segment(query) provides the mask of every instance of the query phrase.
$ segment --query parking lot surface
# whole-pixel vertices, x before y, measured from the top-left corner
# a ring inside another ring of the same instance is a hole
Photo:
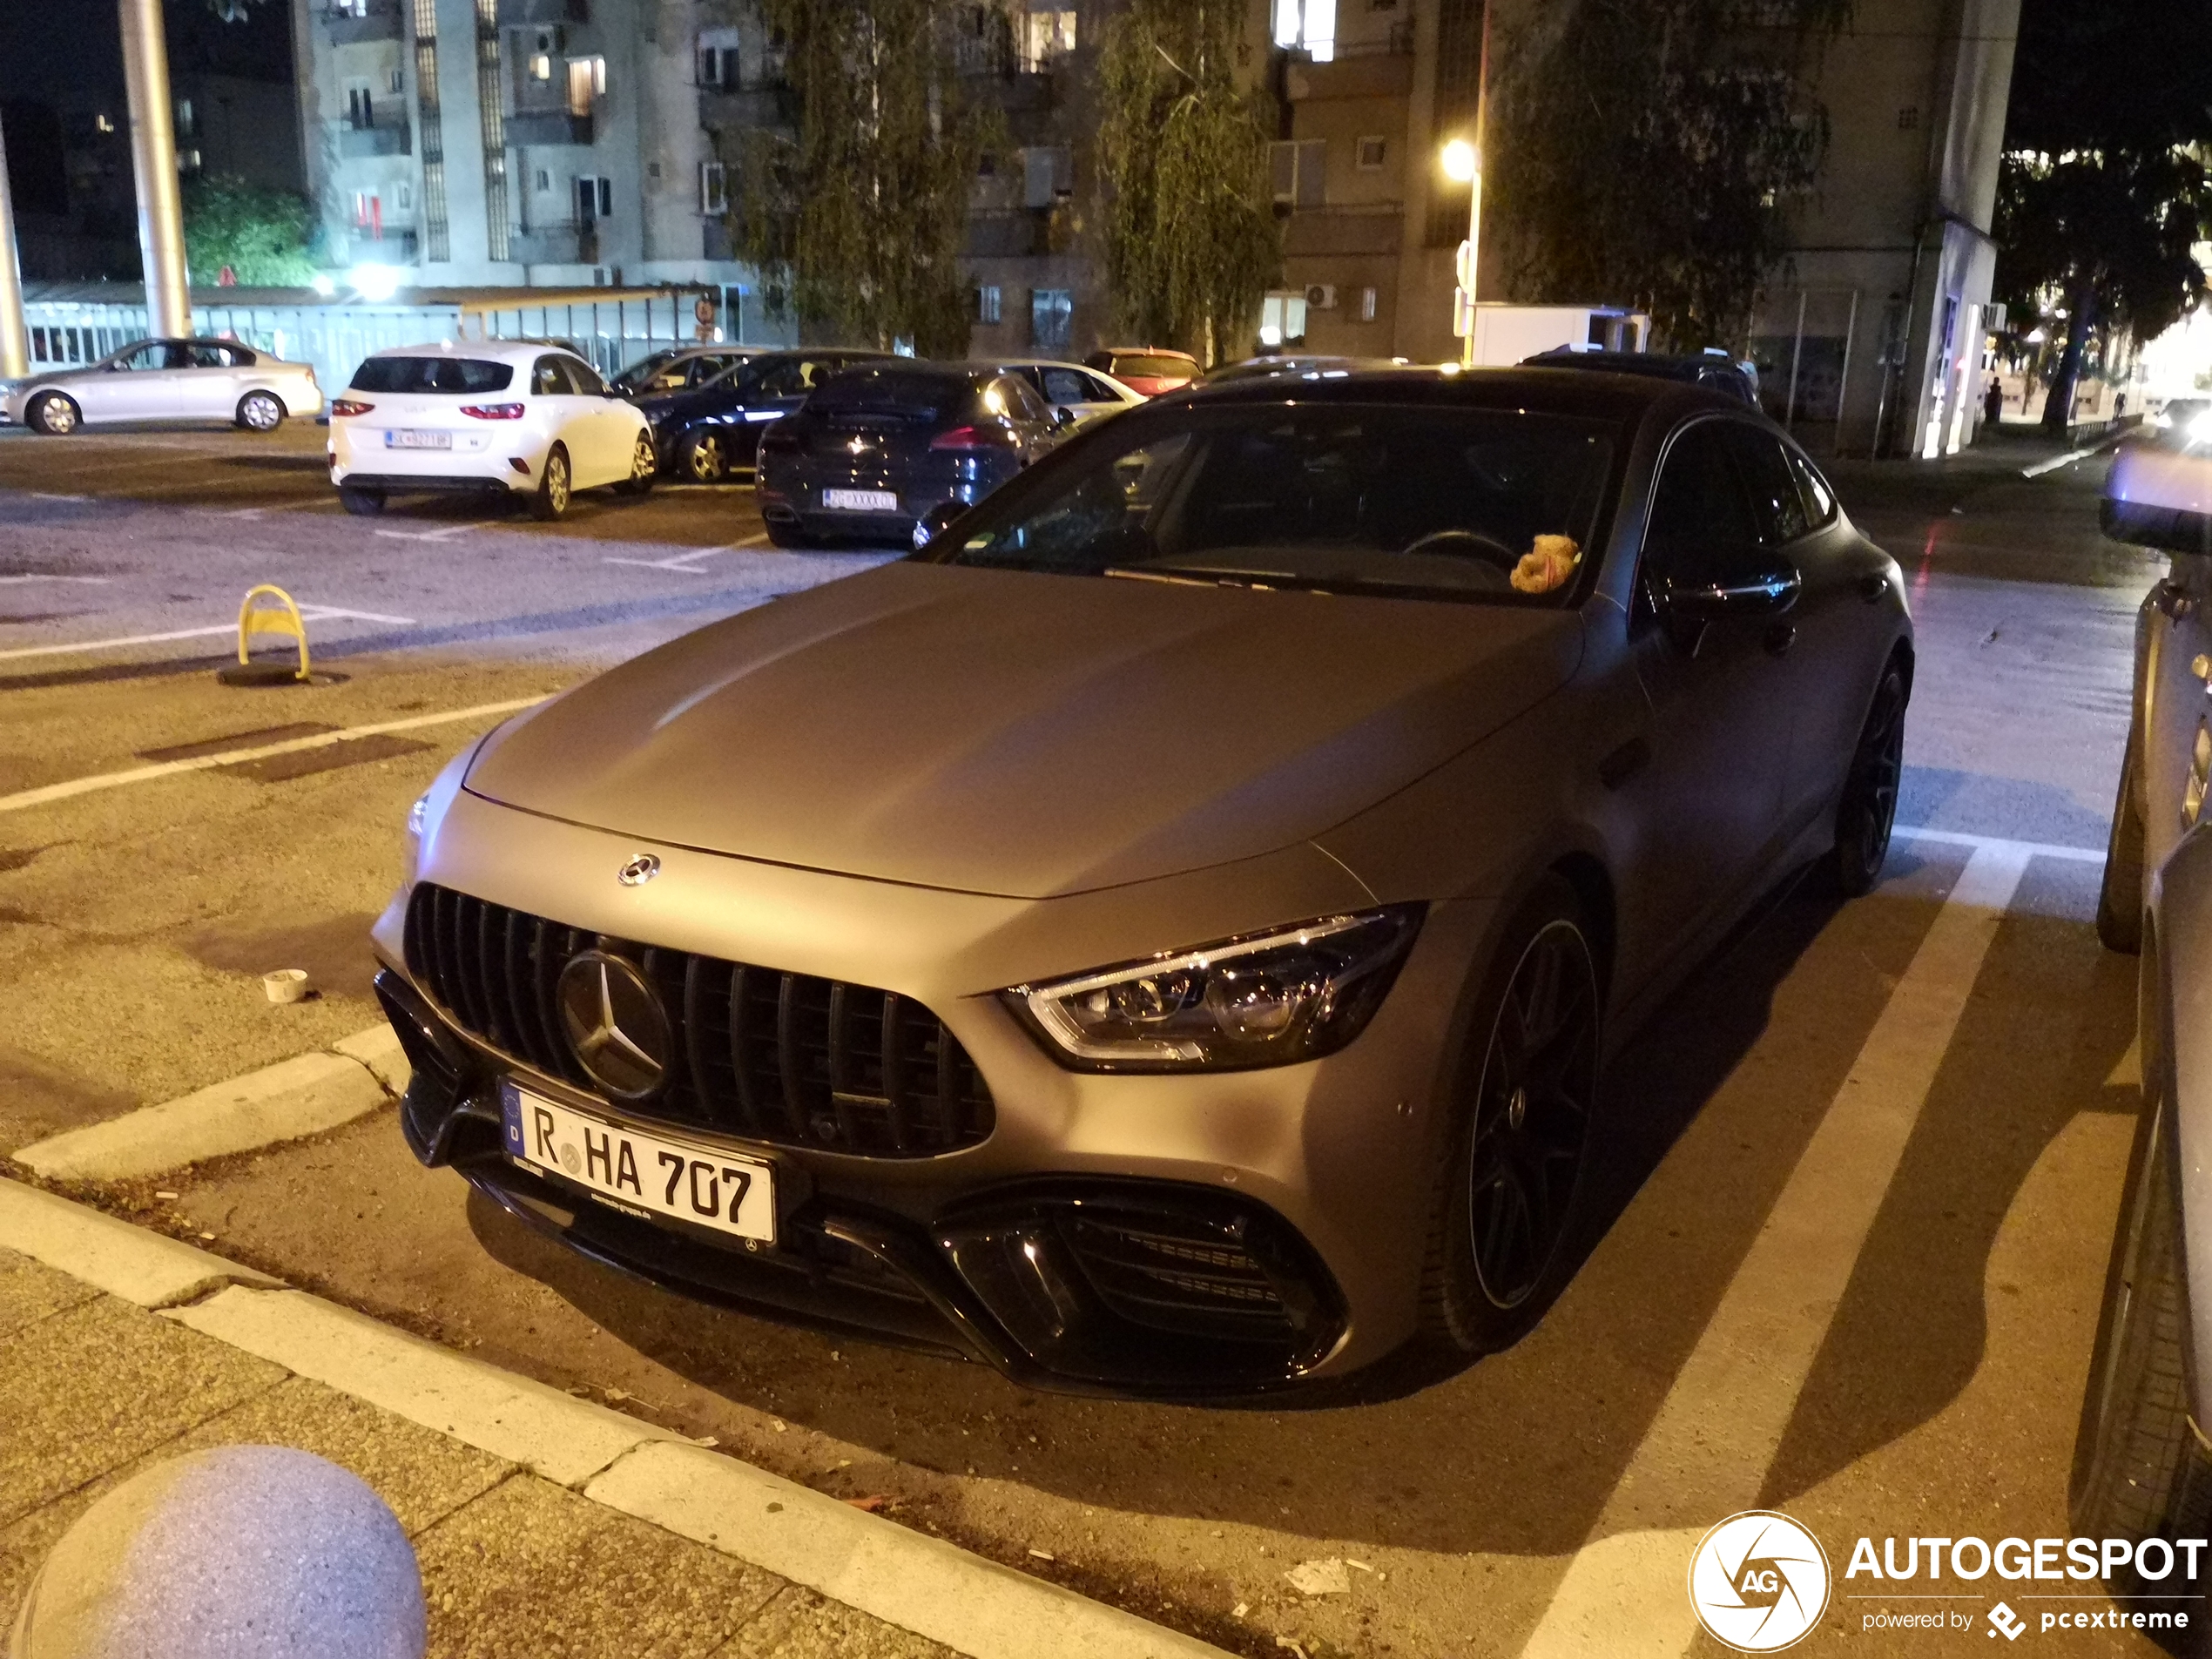
[[[2097,536],[2098,457],[2024,477],[2039,452],[1992,448],[1942,466],[1838,466],[1844,504],[1902,563],[1920,641],[1899,834],[1881,888],[1848,905],[1784,887],[1634,1040],[1611,1074],[1581,1271],[1542,1324],[1512,1350],[1451,1372],[1389,1367],[1331,1389],[1226,1407],[1118,1403],[1025,1393],[983,1369],[726,1315],[626,1281],[548,1246],[406,1152],[388,1109],[321,1136],[95,1193],[105,1204],[484,1358],[616,1403],[839,1496],[884,1498],[891,1514],[1240,1652],[1406,1656],[1712,1652],[1681,1590],[1687,1543],[1735,1510],[1783,1508],[1826,1542],[1837,1597],[1805,1652],[1984,1651],[1987,1608],[2105,1606],[2079,1583],[1948,1586],[1970,1626],[1944,1635],[1878,1622],[1923,1603],[1843,1569],[1857,1537],[2063,1535],[2074,1435],[2135,1103],[2133,961],[2103,953],[2090,925],[2126,721],[2133,610],[2161,565]],[[321,478],[319,432],[293,425],[275,435],[159,430],[53,442],[0,434],[0,977],[12,1016],[0,1036],[0,1150],[114,1116],[320,1046],[375,1022],[364,931],[396,881],[405,811],[448,757],[521,700],[545,695],[682,631],[887,556],[767,550],[748,489],[664,488],[644,502],[588,496],[556,527],[446,501],[348,519]],[[318,675],[310,687],[246,690],[217,683],[241,596],[268,581],[304,606]],[[266,1002],[260,973],[306,967],[322,994],[292,1008]],[[1285,1575],[1312,1560],[1352,1562],[1343,1591],[1306,1595]],[[334,740],[272,758],[160,770],[310,735]],[[2070,1652],[2153,1652],[2134,1635],[2067,1633]]]

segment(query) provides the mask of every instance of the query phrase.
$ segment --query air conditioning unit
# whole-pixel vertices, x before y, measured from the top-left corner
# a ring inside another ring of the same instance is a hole
[[[1312,284],[1305,288],[1305,300],[1309,309],[1334,309],[1338,303],[1336,286],[1332,284]]]

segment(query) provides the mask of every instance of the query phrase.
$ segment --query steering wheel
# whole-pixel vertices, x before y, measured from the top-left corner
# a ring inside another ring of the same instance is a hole
[[[1447,529],[1428,533],[1400,550],[1401,556],[1426,553],[1478,555],[1509,571],[1517,565],[1522,555],[1494,537],[1480,532],[1463,529]]]

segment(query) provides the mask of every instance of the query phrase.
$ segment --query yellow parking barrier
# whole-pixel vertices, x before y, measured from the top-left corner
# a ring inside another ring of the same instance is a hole
[[[248,590],[239,610],[238,666],[221,670],[219,676],[225,683],[236,685],[307,684],[311,678],[309,645],[304,620],[298,604],[286,590],[273,584],[259,584]],[[297,642],[298,666],[294,671],[273,663],[253,664],[248,651],[253,637],[260,634],[288,635]],[[272,599],[273,604],[256,603]]]

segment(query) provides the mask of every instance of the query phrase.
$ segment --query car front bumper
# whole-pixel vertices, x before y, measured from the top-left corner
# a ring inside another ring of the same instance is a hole
[[[615,1107],[486,1015],[450,1008],[430,988],[455,982],[408,927],[411,886],[378,923],[379,994],[415,1065],[402,1123],[418,1158],[454,1167],[509,1212],[594,1259],[711,1302],[973,1357],[1030,1385],[1079,1392],[1196,1398],[1246,1392],[1357,1369],[1411,1335],[1452,1069],[1443,1060],[1467,974],[1496,912],[1487,903],[1438,904],[1374,1023],[1349,1048],[1321,1062],[1245,1072],[1137,1076],[1073,1072],[1056,1064],[993,994],[997,986],[1096,965],[1168,947],[1372,901],[1311,847],[1127,891],[1033,901],[944,893],[753,863],[552,822],[462,793],[435,831],[419,875],[436,890],[475,896],[455,961],[502,963],[500,997],[558,968],[523,929],[529,918],[562,917],[554,930],[642,957],[649,945],[680,988],[679,954],[896,993],[938,1018],[988,1085],[992,1118],[980,1139],[923,1156],[867,1156],[794,1134]],[[780,1223],[772,1246],[627,1214],[505,1155],[498,1094],[506,1078],[575,1108],[743,1151],[776,1165]],[[612,873],[642,847],[663,860],[650,887],[623,888]]]

